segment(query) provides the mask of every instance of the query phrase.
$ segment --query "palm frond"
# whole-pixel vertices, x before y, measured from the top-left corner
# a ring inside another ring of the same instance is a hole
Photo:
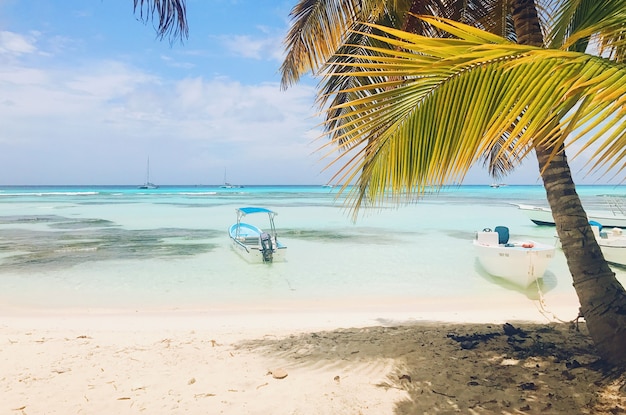
[[[315,71],[337,50],[349,28],[357,21],[357,16],[361,16],[361,2],[357,0],[302,0],[292,10],[290,14],[293,23],[285,39],[287,54],[281,68],[283,88],[297,81],[302,74],[308,71]]]
[[[159,20],[156,29],[158,38],[161,39],[169,35],[170,43],[177,39],[181,40],[188,37],[188,28],[186,14],[186,7],[185,0],[134,0],[134,9],[135,13],[139,13],[139,19],[143,22]]]
[[[282,75],[281,86],[286,88],[298,81],[303,74],[310,72],[315,74],[342,46],[350,36],[349,32],[360,22],[379,24],[433,37],[452,36],[448,33],[438,29],[422,19],[416,18],[415,15],[429,15],[461,21],[514,40],[515,36],[509,11],[510,0],[301,0],[292,10],[290,14],[292,25],[285,39],[286,56],[280,69]]]
[[[566,47],[570,50],[581,52],[586,52],[591,42],[600,56],[607,56],[618,62],[623,62],[626,57],[626,6],[626,0],[563,0],[555,19],[553,32],[549,35],[551,48]]]
[[[589,146],[596,145],[593,168],[618,166],[625,156],[626,102],[626,67],[606,59],[571,51],[550,50],[516,44],[466,25],[422,16],[432,25],[455,34],[459,39],[433,39],[389,28],[371,25],[386,36],[369,35],[390,45],[386,48],[365,46],[371,53],[352,56],[353,62],[344,59],[338,72],[330,65],[327,75],[333,77],[368,77],[372,83],[363,82],[341,93],[359,94],[354,100],[337,104],[328,109],[336,115],[328,132],[333,143],[345,150],[338,158],[348,158],[349,165],[339,173],[339,180],[357,179],[357,194],[352,196],[355,210],[365,202],[383,201],[387,195],[411,198],[411,193],[421,191],[427,186],[440,186],[461,180],[473,164],[486,158],[494,159],[494,167],[504,173],[516,165],[537,145],[550,146],[557,149],[566,144],[564,132],[571,132],[566,145],[585,139]],[[584,103],[585,114],[574,110]],[[351,66],[355,71],[344,71]],[[609,127],[604,120],[611,120]]]

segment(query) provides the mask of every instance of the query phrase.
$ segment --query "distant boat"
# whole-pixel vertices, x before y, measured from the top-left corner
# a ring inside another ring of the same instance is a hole
[[[550,208],[530,205],[517,204],[518,208],[526,213],[530,220],[538,225],[556,226]],[[601,223],[603,227],[611,228],[615,227],[622,228],[626,228],[626,215],[620,213],[607,211],[603,212],[586,212],[589,220]]]
[[[146,180],[144,184],[139,186],[138,185],[138,189],[157,189],[159,186],[151,182],[150,181],[150,164],[149,159],[148,157],[147,165]]]
[[[222,188],[226,189],[237,188],[243,188],[243,186],[241,185],[234,185],[230,183],[226,182],[224,184],[219,187]]]
[[[237,188],[243,188],[243,186],[239,185],[235,185],[230,183],[226,181],[226,171],[225,169],[224,176],[224,180],[223,185],[220,186],[220,188],[228,189]]]

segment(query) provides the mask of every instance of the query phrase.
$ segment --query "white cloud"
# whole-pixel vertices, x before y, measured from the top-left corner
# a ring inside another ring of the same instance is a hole
[[[36,41],[35,35],[27,36],[7,31],[0,31],[0,55],[10,54],[13,55],[18,55],[34,53],[38,50],[35,45]]]
[[[224,77],[205,79],[200,77],[169,80],[118,61],[106,60],[91,63],[87,66],[49,69],[31,69],[15,66],[5,69],[0,74],[4,94],[0,116],[3,131],[0,136],[5,152],[0,158],[0,181],[6,183],[9,176],[19,177],[22,183],[41,183],[41,177],[32,177],[29,167],[14,161],[30,152],[32,162],[49,165],[45,179],[52,183],[73,183],[80,177],[87,181],[96,179],[83,171],[97,171],[104,183],[125,183],[139,177],[134,171],[140,167],[134,164],[149,154],[156,168],[161,163],[160,173],[155,169],[155,178],[160,178],[161,183],[220,183],[224,168],[237,166],[230,176],[239,183],[315,183],[322,166],[310,155],[314,148],[308,138],[317,122],[311,118],[314,89],[300,85],[283,92],[277,83],[249,85]],[[262,165],[271,165],[269,172],[262,169]]]
[[[263,37],[255,37],[248,35],[232,35],[230,36],[222,36],[218,37],[219,40],[230,53],[235,56],[240,56],[246,58],[260,60],[270,60],[281,61],[283,56],[282,37],[275,36]]]

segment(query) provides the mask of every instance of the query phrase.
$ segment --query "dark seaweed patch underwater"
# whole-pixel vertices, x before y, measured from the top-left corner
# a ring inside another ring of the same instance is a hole
[[[44,223],[49,230],[36,230],[17,227],[3,229],[0,235],[0,253],[4,258],[0,260],[0,272],[30,272],[43,266],[58,269],[92,261],[98,261],[190,256],[211,251],[220,243],[210,241],[223,236],[223,232],[215,230],[205,230],[174,228],[142,229],[133,230],[123,229],[110,221],[98,219],[74,219],[51,215],[52,216],[20,216],[4,217],[0,220],[0,224],[13,224],[17,225]]]

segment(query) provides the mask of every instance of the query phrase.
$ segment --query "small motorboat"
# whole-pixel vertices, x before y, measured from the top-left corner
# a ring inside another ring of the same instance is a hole
[[[547,207],[535,206],[531,205],[517,204],[518,208],[526,214],[532,222],[538,225],[556,226],[552,214],[551,209]],[[587,214],[589,220],[601,223],[607,227],[613,227],[626,228],[626,215],[624,215],[619,212],[613,212],[589,211]]]
[[[286,247],[278,239],[274,219],[277,213],[271,210],[260,207],[244,207],[236,209],[237,217],[237,222],[229,228],[229,234],[233,249],[249,262],[268,263],[284,260],[285,258]],[[269,219],[269,228],[265,231],[258,227],[249,223],[241,222],[242,218],[251,214],[267,214]]]
[[[590,223],[598,244],[606,261],[617,265],[626,266],[626,236],[624,233],[623,229],[616,227],[612,229],[608,229],[604,227],[598,222],[590,221]]]
[[[517,241],[509,240],[509,228],[502,226],[497,226],[493,230],[486,228],[477,233],[473,242],[479,263],[487,273],[506,280],[520,287],[527,287],[538,279],[542,278],[555,253],[555,246],[529,240]]]

